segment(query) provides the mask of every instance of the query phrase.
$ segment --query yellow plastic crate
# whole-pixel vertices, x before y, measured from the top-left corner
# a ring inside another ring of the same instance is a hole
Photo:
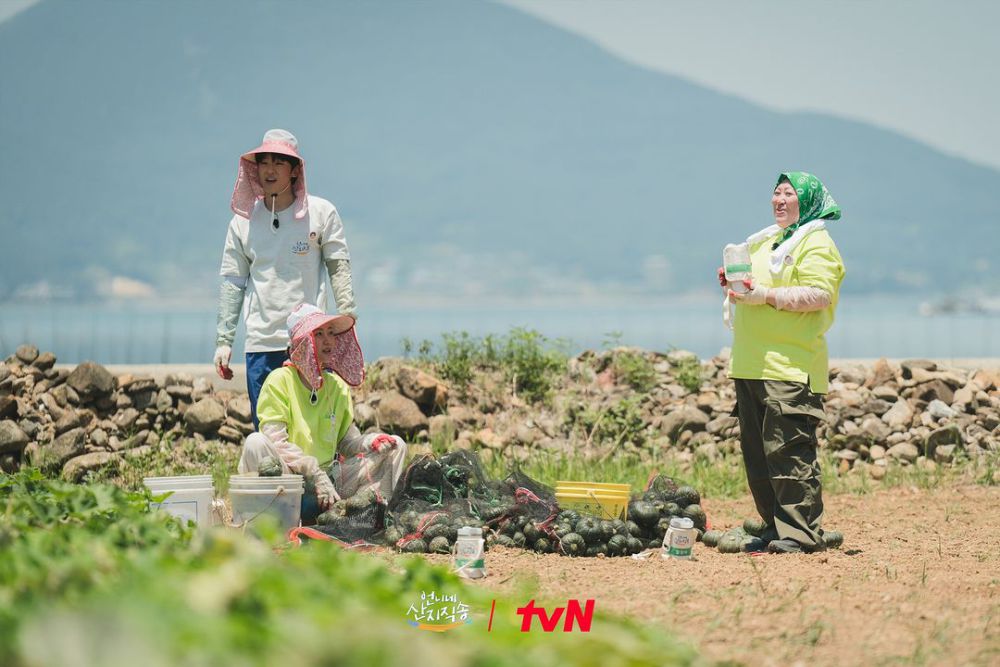
[[[561,481],[557,483],[555,496],[560,509],[572,509],[582,513],[591,515],[610,520],[618,519],[626,520],[628,504],[630,495],[630,486],[626,484],[615,484],[592,482],[567,482]]]

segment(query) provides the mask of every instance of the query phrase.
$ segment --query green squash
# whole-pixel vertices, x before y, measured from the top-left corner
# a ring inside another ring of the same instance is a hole
[[[450,524],[451,520],[450,516],[446,513],[437,511],[423,513],[420,518],[420,523],[424,526],[425,530],[431,526],[440,525],[446,526]]]
[[[589,545],[586,550],[585,555],[588,557],[595,557],[599,555],[608,555],[608,545],[604,543],[600,543],[595,545]]]
[[[766,522],[760,518],[746,518],[743,523],[743,529],[746,533],[755,537],[760,537],[767,528]]]
[[[509,508],[503,505],[498,505],[494,506],[489,506],[481,510],[482,519],[485,521],[492,521],[501,517],[506,514]]]
[[[446,524],[434,524],[424,532],[424,538],[432,540],[438,537],[444,537],[450,542],[454,542],[457,538],[457,530],[454,526]]]
[[[534,522],[529,522],[524,527],[522,531],[528,543],[532,544],[542,536],[542,532],[538,528]]]
[[[573,532],[573,526],[568,524],[560,523],[556,525],[554,530],[556,537],[561,538],[570,533]]]
[[[402,546],[401,551],[405,553],[427,553],[427,543],[423,540],[418,538],[411,540]]]
[[[410,532],[415,531],[421,515],[415,511],[410,510],[403,513],[400,518],[400,522],[403,526],[405,531]]]
[[[642,529],[633,521],[630,520],[626,522],[627,535],[635,537],[640,537],[643,533]]]
[[[388,527],[383,534],[383,540],[386,545],[394,545],[397,541],[403,537],[403,533],[396,527]]]
[[[680,516],[682,511],[683,506],[677,503],[673,502],[665,503],[662,514],[665,514],[671,516]]]
[[[513,534],[512,539],[514,546],[520,548],[524,548],[527,542],[524,533],[520,531],[517,531]]]
[[[431,539],[428,548],[429,553],[447,554],[451,552],[451,544],[446,537],[441,536]]]
[[[628,536],[630,534],[627,523],[620,519],[616,519],[611,522],[614,535],[615,534]]]
[[[637,537],[627,537],[627,549],[629,554],[635,554],[639,553],[644,550],[644,544],[642,540]]]
[[[283,470],[281,461],[272,456],[269,455],[262,458],[259,462],[257,472],[260,477],[278,477],[283,474]]]
[[[613,534],[607,543],[608,556],[622,556],[627,554],[628,550],[628,539],[626,536],[619,534]]]
[[[607,542],[615,533],[614,524],[608,520],[600,520],[599,525],[602,542]]]
[[[839,548],[843,543],[844,537],[843,533],[839,531],[830,530],[828,531],[823,531],[823,539],[827,548]]]
[[[584,554],[586,550],[586,541],[579,533],[569,533],[561,538],[560,543],[562,549],[565,554],[571,556],[579,556]]]
[[[602,533],[598,520],[591,517],[583,517],[577,523],[575,527],[575,532],[584,538],[588,545],[596,544],[601,541]]]
[[[629,511],[629,516],[637,525],[649,528],[654,527],[660,518],[659,510],[655,507],[653,503],[646,501],[635,501],[630,504]]]
[[[701,530],[705,530],[707,523],[707,516],[699,504],[692,504],[684,508],[681,512],[681,516],[691,519],[693,522],[695,527]]]
[[[557,522],[574,525],[581,518],[579,513],[575,510],[563,510],[557,517]]]
[[[511,548],[515,546],[512,538],[505,534],[498,534],[495,539],[495,545],[504,547]]]
[[[726,532],[719,540],[717,546],[719,553],[741,553],[743,549],[744,538],[734,533]]]
[[[697,490],[693,487],[685,485],[678,488],[676,492],[673,494],[672,501],[682,507],[695,504],[700,505],[701,498]]]
[[[552,551],[553,547],[551,542],[548,538],[544,537],[539,537],[533,544],[533,548],[535,552],[542,553],[548,553]]]
[[[724,533],[718,530],[709,530],[703,534],[702,541],[707,547],[716,548],[720,540]]]

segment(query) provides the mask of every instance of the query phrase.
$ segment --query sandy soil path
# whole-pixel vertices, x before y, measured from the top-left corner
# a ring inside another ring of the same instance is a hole
[[[699,545],[696,561],[609,559],[577,559],[498,548],[488,552],[489,578],[473,584],[514,594],[515,598],[559,601],[594,598],[597,608],[660,624],[693,644],[709,659],[753,665],[881,665],[885,664],[1000,665],[1000,488],[965,485],[936,489],[896,488],[862,496],[842,495],[826,498],[826,526],[846,532],[844,548],[814,555],[726,555]],[[748,499],[705,502],[713,527],[731,527],[752,513],[752,502]]]

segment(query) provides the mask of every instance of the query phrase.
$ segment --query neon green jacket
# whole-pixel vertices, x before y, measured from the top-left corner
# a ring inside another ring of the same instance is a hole
[[[758,241],[750,246],[753,282],[766,287],[809,286],[823,289],[831,295],[830,305],[825,309],[808,312],[780,311],[769,305],[735,305],[734,336],[729,374],[731,378],[780,380],[808,383],[813,393],[826,393],[828,389],[828,353],[825,334],[833,323],[841,283],[845,274],[842,257],[826,229],[817,229],[807,234],[787,257],[776,274],[770,268],[771,247],[779,235]]]

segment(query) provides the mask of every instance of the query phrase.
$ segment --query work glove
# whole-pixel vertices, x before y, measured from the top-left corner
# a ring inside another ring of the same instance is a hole
[[[379,434],[371,440],[367,447],[369,451],[378,453],[384,450],[388,450],[395,449],[397,445],[397,441],[395,437],[387,434]]]
[[[326,473],[321,469],[316,458],[312,456],[304,456],[295,466],[299,472],[315,490],[318,506],[321,511],[325,511],[330,508],[333,503],[340,500],[332,482]]]
[[[223,380],[231,380],[233,377],[233,372],[230,368],[230,362],[232,351],[231,347],[227,345],[221,345],[216,348],[214,356],[214,365],[217,373]]]
[[[744,293],[738,293],[729,288],[728,295],[730,300],[734,303],[749,305],[766,305],[767,299],[770,289],[766,287],[753,285],[752,280],[748,279],[743,281],[747,291]]]

